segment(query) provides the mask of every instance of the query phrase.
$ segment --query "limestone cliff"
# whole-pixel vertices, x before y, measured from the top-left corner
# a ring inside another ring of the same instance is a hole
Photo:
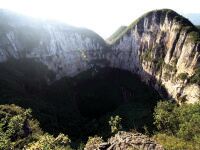
[[[121,36],[113,42],[110,53],[109,57],[111,61],[111,66],[115,67],[129,70],[140,75],[143,80],[154,87],[162,94],[164,94],[161,87],[165,87],[169,96],[179,101],[186,101],[192,103],[200,99],[200,90],[199,85],[192,82],[190,82],[195,75],[199,77],[200,74],[198,74],[200,65],[200,34],[198,30],[186,19],[175,12],[171,10],[156,10],[158,11],[153,11],[146,14],[131,24]]]
[[[85,29],[72,27],[64,24],[56,22],[39,20],[16,14],[3,10],[0,13],[0,21],[1,19],[0,28],[0,62],[3,62],[11,58],[17,58],[15,59],[26,58],[33,58],[47,65],[50,70],[56,72],[57,78],[67,75],[72,76],[80,72],[88,69],[96,63],[101,63],[103,66],[106,63],[103,58],[104,51],[106,50],[106,45],[103,39],[98,35],[92,31]]]
[[[96,65],[103,67],[106,66],[124,69],[140,75],[141,79],[152,86],[165,96],[169,96],[179,101],[183,101],[194,102],[199,100],[200,96],[200,48],[200,34],[196,27],[191,24],[188,20],[171,10],[159,10],[150,12],[141,17],[129,26],[125,27],[114,35],[114,39],[110,39],[112,44],[106,44],[104,40],[97,34],[87,29],[77,28],[66,25],[62,23],[48,21],[38,20],[20,15],[17,15],[7,11],[2,10],[0,13],[0,62],[4,62],[11,59],[31,58],[43,63],[51,70],[55,72],[58,79],[64,76],[73,76]],[[167,95],[163,90],[165,87]]]

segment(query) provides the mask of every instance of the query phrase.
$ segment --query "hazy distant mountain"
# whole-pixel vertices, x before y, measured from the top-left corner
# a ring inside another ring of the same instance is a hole
[[[184,16],[188,18],[192,23],[196,25],[200,25],[200,13],[194,13],[190,14],[185,14]]]

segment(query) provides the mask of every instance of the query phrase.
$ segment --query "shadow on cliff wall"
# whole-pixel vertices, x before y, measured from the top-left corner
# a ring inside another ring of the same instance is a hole
[[[15,61],[7,63],[2,66],[0,76],[1,76],[0,83],[1,104],[8,103],[14,103],[26,108],[30,107],[33,111],[33,115],[39,120],[43,129],[51,133],[56,134],[62,132],[67,134],[71,137],[76,139],[81,137],[82,138],[97,134],[104,136],[108,136],[110,132],[110,128],[108,122],[111,116],[119,115],[122,119],[122,124],[125,130],[133,129],[134,128],[142,131],[144,126],[147,126],[152,132],[153,128],[153,110],[160,97],[154,89],[144,84],[138,76],[133,74],[128,71],[111,68],[93,68],[81,73],[74,77],[65,77],[49,85],[48,84],[47,80],[54,77],[49,70],[42,67],[40,63],[36,63],[33,61],[26,60],[24,61]],[[26,68],[22,65],[20,64],[26,64]]]

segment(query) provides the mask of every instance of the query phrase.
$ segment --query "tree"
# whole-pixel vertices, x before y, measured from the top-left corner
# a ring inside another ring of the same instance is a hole
[[[61,134],[60,134],[55,138],[51,135],[47,133],[44,134],[40,128],[39,127],[39,122],[33,118],[32,119],[31,110],[29,109],[24,109],[18,106],[11,104],[13,105],[0,105],[0,149],[6,149],[4,150],[13,149],[21,149],[36,150],[34,149],[41,150],[71,150],[70,145],[70,140],[67,135]]]
[[[25,145],[32,141],[36,140],[38,135],[42,133],[41,129],[39,127],[39,123],[35,120],[32,118],[30,109],[22,109],[22,108],[12,104],[13,105],[0,105],[0,149],[21,149]]]
[[[154,123],[159,131],[164,132],[164,133],[169,135],[171,134],[179,138],[186,140],[191,140],[189,141],[198,140],[199,142],[200,132],[200,103],[190,104],[184,104],[178,107],[177,105],[172,103],[168,101],[163,101],[165,102],[158,102],[158,103],[155,109],[154,115],[155,121]]]
[[[178,120],[177,113],[178,112],[174,111],[177,106],[175,105],[177,104],[174,104],[168,101],[162,101],[158,102],[156,108],[155,106],[154,115],[155,122],[154,123],[156,126],[158,130],[163,131],[170,134],[175,134],[177,132],[178,128]]]

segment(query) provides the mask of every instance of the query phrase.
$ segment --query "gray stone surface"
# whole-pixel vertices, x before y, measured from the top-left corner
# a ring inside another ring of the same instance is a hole
[[[161,85],[166,88],[168,95],[178,101],[180,98],[186,98],[188,103],[194,103],[200,99],[200,89],[198,85],[194,84],[187,84],[187,80],[183,81],[177,80],[177,76],[181,73],[187,73],[189,77],[193,75],[195,67],[200,67],[200,43],[194,43],[190,36],[191,28],[188,28],[182,25],[183,22],[176,20],[177,13],[173,12],[170,14],[165,11],[154,11],[149,13],[141,18],[118,40],[111,45],[106,44],[104,40],[95,33],[89,30],[72,27],[64,24],[47,21],[38,20],[18,15],[5,11],[0,11],[0,19],[3,20],[0,24],[0,63],[12,58],[21,59],[25,57],[35,59],[48,66],[48,68],[56,73],[56,78],[59,79],[64,76],[73,76],[96,65],[103,67],[107,66],[125,69],[138,74],[142,79],[143,81],[152,86],[162,95]]]

